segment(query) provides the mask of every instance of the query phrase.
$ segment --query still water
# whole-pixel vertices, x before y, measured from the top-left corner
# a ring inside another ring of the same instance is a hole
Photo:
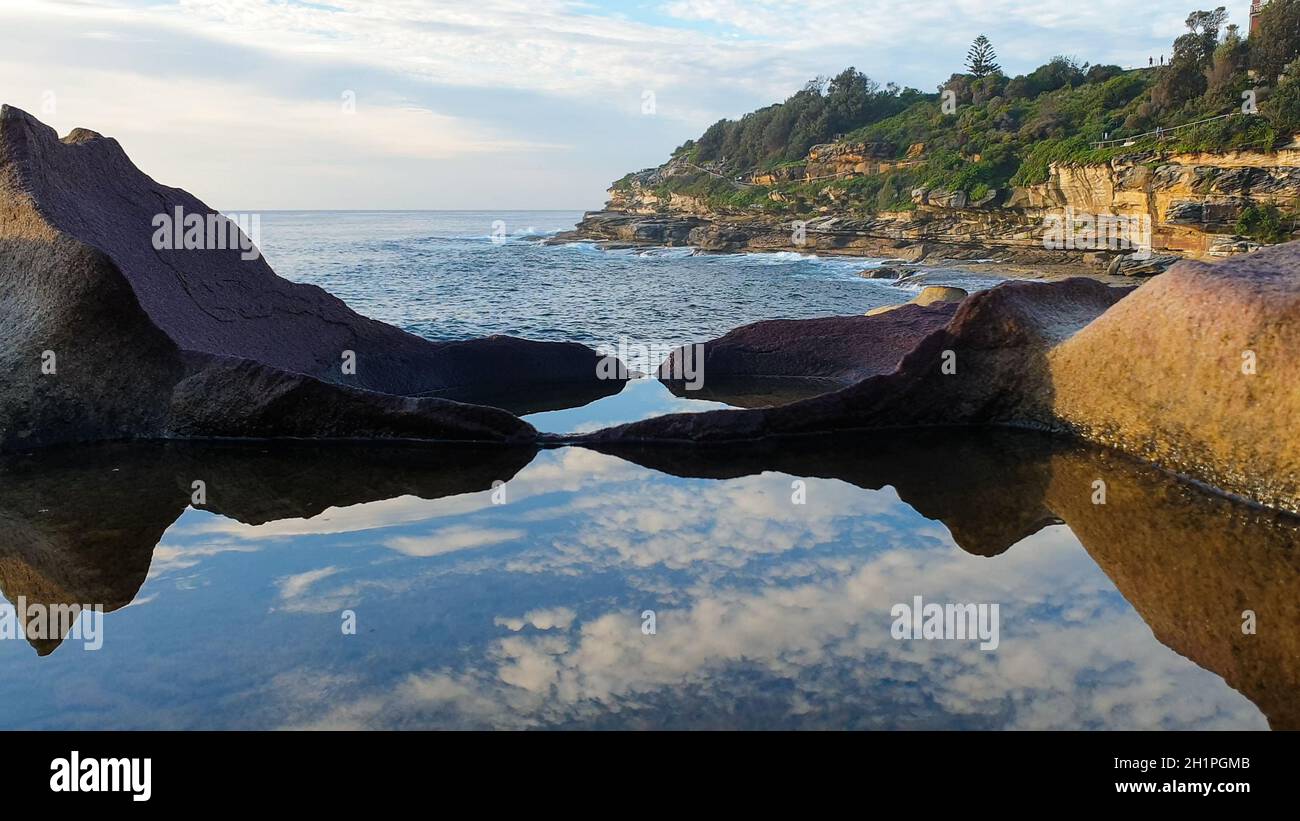
[[[1234,504],[1108,454],[1026,434],[973,432],[843,435],[720,447],[609,451],[458,446],[152,445],[78,447],[0,458],[0,594],[13,605],[102,605],[95,635],[0,637],[0,728],[1300,728],[1300,521]],[[909,298],[911,289],[854,275],[879,261],[748,255],[694,256],[678,249],[604,253],[587,244],[544,246],[537,238],[572,226],[576,213],[268,214],[260,244],[281,275],[324,286],[364,313],[435,339],[501,333],[612,346],[622,337],[662,347],[708,339],[755,319],[856,313]],[[582,432],[663,413],[722,407],[643,379],[589,405],[528,415],[541,431]],[[894,612],[919,597],[926,603],[998,607],[996,650],[968,638],[899,638]],[[993,282],[933,271],[929,277],[975,290]],[[744,400],[762,404],[785,388],[761,385]],[[1095,478],[1106,477],[1107,504],[1092,503]],[[494,221],[506,223],[504,242],[491,241]]]
[[[85,641],[0,641],[0,726],[7,728],[1252,728],[1295,727],[1300,524],[1204,494],[1106,454],[1069,448],[1031,434],[840,436],[731,448],[602,453],[580,448],[119,446],[53,451],[0,463],[0,524],[8,535],[0,559],[0,585],[9,601],[104,603],[101,648],[88,651]],[[929,602],[999,604],[998,649],[981,651],[978,641],[896,639],[890,609],[919,595]],[[1091,483],[1100,474],[1109,479],[1108,505],[1093,505]],[[1242,607],[1258,612],[1258,635],[1242,634]],[[206,482],[206,505],[190,504],[194,478]]]
[[[462,339],[501,334],[542,340],[575,341],[596,348],[616,349],[621,341],[662,350],[715,338],[738,326],[764,319],[860,314],[874,307],[908,301],[926,284],[953,284],[972,290],[991,286],[998,279],[952,271],[926,271],[905,283],[866,279],[855,274],[881,261],[788,253],[696,254],[685,248],[603,251],[588,243],[545,245],[539,240],[575,226],[580,212],[465,212],[275,212],[263,215],[259,247],[276,272],[289,279],[321,286],[361,313],[430,339]],[[657,363],[631,361],[630,365],[646,372]]]

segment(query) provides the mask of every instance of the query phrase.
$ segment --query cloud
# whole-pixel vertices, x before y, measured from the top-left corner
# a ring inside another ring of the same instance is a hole
[[[979,32],[990,35],[1008,72],[1026,72],[1058,53],[1133,67],[1166,52],[1182,28],[1181,13],[1110,0],[1070,8],[1024,0],[962,0],[938,5],[898,0],[766,0],[682,0],[626,6],[565,0],[484,0],[430,3],[413,0],[332,0],[328,3],[287,3],[270,0],[165,0],[147,3],[30,0],[0,8],[0,23],[10,35],[0,73],[0,100],[39,109],[44,91],[55,90],[59,103],[53,122],[63,132],[80,125],[116,136],[150,173],[226,208],[580,208],[599,205],[606,185],[626,172],[663,161],[671,149],[721,117],[732,117],[785,98],[811,78],[854,65],[875,78],[931,90],[960,68],[968,45]],[[357,115],[340,117],[340,94],[356,92]],[[1245,24],[1248,5],[1240,0],[1231,8],[1236,22]],[[646,91],[655,93],[655,116],[641,114]]]
[[[281,599],[288,600],[299,598],[306,594],[311,586],[317,582],[334,575],[339,572],[339,568],[332,566],[283,577],[277,581]]]
[[[531,625],[539,630],[567,630],[576,618],[576,613],[571,609],[564,607],[557,607],[530,611],[520,618],[498,617],[494,619],[494,624],[505,627],[510,630],[516,632],[522,630],[524,626]]]
[[[855,726],[984,726],[1035,729],[1080,727],[1211,728],[1261,724],[1257,711],[1245,699],[1167,648],[1153,647],[1153,636],[1081,552],[1066,528],[1056,526],[1030,538],[990,570],[988,562],[941,546],[920,550],[890,550],[863,559],[850,571],[799,584],[763,585],[748,590],[718,582],[697,584],[684,607],[660,610],[656,635],[645,635],[632,609],[608,611],[575,625],[576,632],[519,634],[492,642],[469,669],[427,671],[406,676],[388,691],[363,691],[359,701],[327,710],[308,725],[369,727],[434,725],[480,727],[581,726],[618,715],[620,722],[659,724],[676,715],[708,716],[714,727],[735,721],[737,704],[763,710],[764,726],[779,726],[786,720],[818,726],[843,726],[842,706],[852,703]],[[932,600],[1004,602],[1002,648],[996,652],[979,651],[977,642],[898,642],[890,636],[889,606],[919,590]],[[1086,623],[1050,617],[1049,595],[1064,589],[1098,613]],[[516,619],[496,619],[513,630]]]
[[[390,538],[384,542],[384,546],[408,556],[417,557],[431,557],[503,543],[524,538],[528,532],[518,529],[480,528],[465,525],[446,527],[423,536],[406,536]]]
[[[235,552],[246,553],[255,551],[259,548],[255,545],[225,542],[217,542],[186,544],[177,543],[175,538],[178,531],[174,529],[168,532],[168,536],[154,548],[147,579],[153,579],[167,573],[190,568],[196,566],[205,558],[224,553]]]

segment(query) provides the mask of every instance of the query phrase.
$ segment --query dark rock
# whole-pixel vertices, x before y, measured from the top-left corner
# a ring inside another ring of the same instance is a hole
[[[1166,222],[1172,224],[1199,225],[1205,220],[1203,203],[1196,201],[1176,201],[1170,205],[1165,218]]]
[[[1155,276],[1164,272],[1171,266],[1181,259],[1173,256],[1161,256],[1159,257],[1150,257],[1146,259],[1138,259],[1131,257],[1123,257],[1118,273],[1123,276],[1134,277],[1148,277]]]
[[[843,387],[842,382],[829,378],[790,376],[731,376],[713,374],[701,383],[667,379],[660,380],[669,391],[679,397],[701,401],[719,402],[737,408],[753,408],[772,407],[799,401],[839,390]]]
[[[938,208],[960,209],[968,207],[968,194],[962,190],[949,191],[936,189],[929,192],[925,204]]]
[[[1245,201],[1237,199],[1224,199],[1222,200],[1207,200],[1203,206],[1203,218],[1205,223],[1221,225],[1235,224],[1239,218],[1245,206]]]
[[[664,416],[598,431],[579,440],[596,444],[645,441],[721,442],[845,429],[945,425],[1007,424],[1048,428],[1059,427],[1052,410],[1052,382],[1047,363],[1048,352],[1098,316],[1132,289],[1113,289],[1091,279],[1076,278],[1050,283],[1014,281],[968,297],[945,326],[932,332],[907,353],[892,371],[874,375],[838,392],[780,407],[751,410],[727,410]],[[937,310],[909,308],[866,319],[876,321],[893,317],[907,310]],[[945,373],[944,364],[955,362],[955,373]]]
[[[695,364],[705,386],[718,379],[733,383],[750,378],[779,377],[826,380],[843,388],[870,376],[893,371],[903,356],[925,337],[946,325],[956,310],[956,304],[946,303],[930,306],[908,305],[881,316],[828,317],[803,320],[769,320],[742,326],[717,339],[702,343],[703,360]],[[659,367],[661,380],[684,373],[683,349],[678,349]]]
[[[210,408],[225,407],[256,426],[257,436],[406,436],[463,439],[520,439],[532,436],[531,427],[505,413],[427,398],[447,393],[473,402],[477,394],[500,393],[506,384],[525,394],[531,386],[571,385],[589,401],[610,392],[610,385],[596,377],[598,354],[582,346],[498,337],[469,342],[431,342],[357,314],[322,289],[278,278],[239,231],[217,243],[203,230],[204,249],[155,249],[160,216],[208,221],[217,214],[188,193],[156,183],[133,166],[116,141],[80,128],[63,141],[29,114],[7,106],[0,110],[0,333],[0,361],[10,376],[0,401],[0,448],[22,448],[74,441],[188,435],[245,435],[235,424],[218,424]],[[291,406],[302,416],[277,420],[277,409]],[[251,387],[275,388],[276,398],[255,396]],[[346,351],[355,357],[355,373],[344,373]],[[240,396],[250,405],[236,409],[232,397]],[[224,232],[231,224],[212,220]]]
[[[433,398],[403,397],[333,385],[245,360],[191,355],[192,367],[172,390],[167,435],[185,438],[250,438],[407,439],[530,442],[536,434],[531,426],[507,412],[494,408]]]
[[[1249,196],[1254,185],[1269,178],[1268,172],[1264,169],[1248,167],[1236,167],[1223,169],[1215,176],[1210,191],[1215,193]]]
[[[909,262],[913,263],[922,261],[931,253],[932,249],[924,243],[916,243],[899,249],[896,253],[897,258],[905,262]]]
[[[13,602],[18,596],[46,606],[100,604],[108,613],[130,604],[147,578],[155,546],[192,500],[192,481],[204,481],[207,500],[198,507],[247,524],[314,517],[326,509],[404,496],[432,499],[487,490],[497,481],[507,481],[531,461],[537,450],[532,447],[430,443],[414,446],[282,443],[271,449],[240,444],[188,443],[175,442],[96,445],[44,451],[37,455],[0,455],[0,526],[8,536],[0,545],[0,594]],[[63,636],[28,637],[40,656],[55,651]]]

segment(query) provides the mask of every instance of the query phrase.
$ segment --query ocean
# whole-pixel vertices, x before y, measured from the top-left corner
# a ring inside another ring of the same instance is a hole
[[[605,353],[620,354],[635,371],[652,374],[668,353],[679,346],[713,339],[739,326],[759,320],[861,314],[873,307],[908,301],[927,284],[956,285],[972,291],[996,285],[998,278],[940,269],[920,271],[904,283],[857,276],[863,270],[880,266],[883,260],[791,253],[700,254],[688,248],[646,248],[606,251],[587,241],[549,245],[543,240],[573,228],[583,214],[563,211],[441,211],[433,212],[273,212],[262,214],[259,246],[270,265],[283,277],[322,286],[361,313],[430,339],[461,339],[503,334],[538,340],[579,342]],[[666,413],[721,408],[723,404],[676,396],[653,379],[631,382],[622,393],[581,407],[530,415],[526,420],[548,433],[580,433]]]
[[[1064,451],[1037,434],[885,432],[702,451],[609,454],[573,447],[525,451],[461,446],[108,445],[0,458],[0,519],[9,535],[0,562],[0,728],[912,728],[1121,729],[1264,728],[1285,718],[1288,694],[1270,692],[1274,637],[1261,630],[1259,664],[1244,678],[1231,667],[1235,614],[1207,614],[1206,579],[1265,580],[1281,527],[1264,515],[1089,450]],[[363,313],[435,339],[501,334],[610,346],[621,339],[666,345],[706,340],[752,320],[854,313],[911,297],[909,289],[855,275],[880,261],[779,254],[695,255],[682,248],[605,252],[585,243],[545,246],[538,240],[572,226],[580,214],[567,212],[266,213],[261,248],[280,275],[325,287]],[[574,430],[709,404],[675,398],[648,379],[591,406],[532,417],[545,430]],[[17,605],[70,600],[105,609],[91,640],[4,634]],[[981,614],[961,636],[927,617],[930,609]],[[1088,502],[1095,475],[1112,482],[1111,507]],[[1172,561],[1165,550],[1195,530],[1194,557]],[[938,272],[932,281],[984,288],[996,281]]]
[[[913,279],[909,287],[860,277],[855,274],[881,261],[790,253],[697,254],[687,247],[602,251],[589,242],[547,246],[538,241],[574,227],[582,213],[553,211],[467,212],[272,212],[261,215],[261,250],[280,276],[322,286],[360,312],[430,339],[461,339],[500,333],[540,340],[576,341],[593,347],[616,345],[621,337],[663,347],[708,340],[744,324],[764,319],[860,314],[873,307],[907,301],[925,284],[955,284],[975,290],[998,280],[950,272]]]

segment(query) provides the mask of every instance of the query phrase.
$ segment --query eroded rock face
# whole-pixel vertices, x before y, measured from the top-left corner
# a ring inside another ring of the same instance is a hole
[[[0,398],[0,450],[109,439],[196,436],[342,438],[423,438],[501,441],[531,441],[536,431],[507,412],[464,404],[511,389],[521,395],[540,388],[578,393],[576,405],[611,393],[619,385],[597,379],[597,353],[583,346],[495,337],[476,341],[433,343],[358,314],[321,289],[280,279],[250,246],[212,240],[205,231],[204,249],[158,248],[159,216],[178,222],[190,214],[207,221],[215,212],[186,192],[158,184],[133,166],[116,141],[80,128],[64,140],[27,113],[6,106],[0,110],[0,364],[7,377]]]
[[[1222,489],[1277,508],[1300,514],[1300,439],[1293,431],[1300,405],[1300,242],[1215,264],[1183,261],[1147,284],[1049,354],[1053,416],[1082,437],[1109,445]]]
[[[897,249],[911,244],[932,258],[965,259],[996,257],[1026,264],[1078,263],[1081,257],[1100,252],[1119,260],[1140,246],[1172,256],[1206,259],[1251,252],[1243,237],[1234,236],[1238,219],[1247,206],[1275,205],[1287,211],[1300,202],[1300,151],[1290,147],[1271,152],[1240,151],[1209,154],[1136,153],[1099,165],[1052,164],[1045,183],[992,191],[974,200],[965,193],[920,187],[911,191],[912,210],[860,216],[832,189],[823,190],[809,204],[818,216],[807,220],[797,244],[791,233],[791,220],[802,219],[793,210],[781,216],[757,216],[748,210],[723,208],[697,197],[660,193],[659,184],[676,176],[698,174],[698,169],[679,159],[629,177],[610,189],[605,211],[587,214],[573,236],[608,241],[637,242],[639,222],[659,227],[650,230],[707,250],[791,250],[822,253],[847,250],[866,256],[901,256]],[[915,164],[921,153],[902,161],[873,158],[872,146],[844,143],[814,147],[804,163],[754,177],[749,181],[762,187],[834,176],[878,175]],[[1114,215],[1133,218],[1148,226],[1121,249],[1100,243],[1091,251],[1049,249],[1044,242],[1048,219],[1069,219],[1076,215]],[[1135,264],[1126,273],[1133,276],[1153,276],[1164,269]],[[794,196],[774,190],[767,195],[775,202],[789,202]]]

